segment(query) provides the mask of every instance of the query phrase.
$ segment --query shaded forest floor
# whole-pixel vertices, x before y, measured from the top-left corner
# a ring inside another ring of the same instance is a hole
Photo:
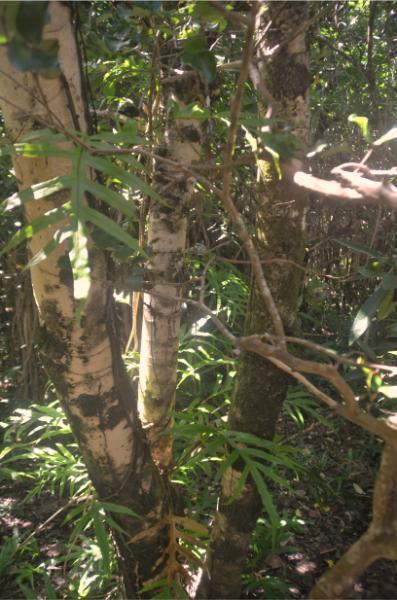
[[[380,443],[354,426],[332,418],[333,430],[316,421],[308,421],[300,428],[284,418],[279,432],[291,443],[301,449],[305,469],[292,483],[294,494],[284,491],[276,493],[278,508],[285,518],[285,526],[272,547],[261,539],[260,525],[257,531],[246,575],[244,598],[305,598],[315,581],[324,570],[335,562],[341,555],[365,530],[370,520],[373,483],[380,451]],[[21,504],[29,489],[27,480],[14,482],[0,478],[0,538],[4,540],[18,530],[22,537],[34,530],[41,561],[53,562],[47,573],[59,597],[68,598],[65,586],[66,573],[63,565],[56,558],[65,554],[71,530],[70,524],[63,525],[65,513],[56,514],[68,501],[45,492],[33,501]],[[355,587],[349,598],[376,599],[397,599],[397,564],[380,560],[369,569]],[[0,584],[0,598],[26,598],[16,583],[12,565],[3,574]],[[36,589],[36,598],[49,598],[44,589],[40,590]],[[40,562],[38,555],[34,560]]]
[[[301,446],[307,458],[307,470],[298,481],[294,481],[295,497],[285,493],[279,496],[279,509],[286,508],[300,517],[303,526],[301,531],[294,532],[283,542],[295,549],[266,559],[265,564],[274,559],[273,571],[288,584],[288,598],[305,598],[315,582],[328,567],[332,566],[347,549],[366,529],[370,522],[372,510],[372,492],[382,444],[362,430],[347,422],[337,418],[333,419],[334,431],[315,421],[307,425],[299,434],[295,431],[290,434],[291,443]],[[361,580],[357,583],[348,598],[375,599],[397,599],[397,564],[392,561],[378,561],[367,570]],[[284,419],[280,426],[288,438],[288,422]]]

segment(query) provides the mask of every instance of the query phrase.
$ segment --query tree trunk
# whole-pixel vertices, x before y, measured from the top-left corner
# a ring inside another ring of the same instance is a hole
[[[302,263],[305,220],[304,203],[290,183],[292,173],[301,166],[301,160],[287,158],[281,164],[283,176],[280,180],[274,167],[261,161],[259,165],[263,192],[257,197],[255,231],[255,240],[262,259],[282,259],[265,265],[264,272],[286,328],[293,328],[303,272],[287,261]],[[273,116],[293,127],[293,133],[300,142],[307,143],[309,128],[309,105],[308,90],[310,82],[305,22],[308,18],[308,6],[306,2],[271,2],[267,4],[268,11],[261,15],[258,33],[258,55],[260,76],[265,88],[265,97],[271,98]],[[210,549],[207,556],[207,569],[203,574],[198,593],[198,597],[219,598],[236,598],[240,596],[242,570],[249,547],[251,532],[261,511],[261,502],[255,486],[248,480],[238,498],[231,502],[243,465],[234,464],[224,474],[218,512],[216,516]],[[277,419],[289,384],[287,376],[261,357],[246,352],[241,359],[229,422],[230,428],[270,439],[274,436]],[[252,284],[245,329],[246,335],[271,331],[271,321],[257,287]],[[272,24],[263,40],[263,31],[270,20]],[[266,51],[279,45],[278,50],[271,55]]]
[[[156,165],[154,179],[156,189],[162,196],[164,202],[152,202],[148,220],[148,241],[151,251],[151,257],[148,263],[149,281],[144,298],[138,404],[140,416],[150,442],[153,459],[161,469],[167,469],[172,464],[172,436],[163,432],[172,425],[171,412],[174,408],[175,401],[181,308],[181,299],[185,275],[184,268],[187,222],[186,216],[193,193],[193,184],[189,175],[165,162],[159,161]],[[179,119],[171,117],[167,125],[164,143],[158,151],[165,158],[187,168],[199,158],[202,135],[200,122],[193,119]],[[182,108],[190,103],[202,101],[205,90],[199,75],[191,71],[179,75],[167,93]]]
[[[167,497],[162,480],[153,462],[137,416],[136,401],[122,363],[114,326],[112,290],[109,286],[106,259],[100,251],[89,248],[90,287],[81,318],[76,317],[78,302],[74,297],[72,270],[59,260],[68,257],[67,241],[58,246],[46,259],[31,269],[33,289],[41,320],[41,351],[45,366],[54,383],[77,440],[91,478],[100,498],[127,506],[142,516],[142,520],[123,515],[114,515],[126,532],[125,536],[116,533],[121,565],[128,597],[139,597],[141,587],[160,574],[165,563],[168,532],[164,517],[168,510]],[[1,108],[10,140],[15,143],[32,131],[41,128],[87,130],[86,114],[76,45],[69,6],[62,2],[50,2],[48,6],[50,21],[45,27],[43,37],[48,40],[56,38],[59,49],[59,74],[50,78],[38,73],[17,70],[9,63],[6,46],[0,48]],[[50,158],[18,156],[13,161],[20,190],[57,176],[70,174],[71,166],[68,160],[56,157]],[[26,220],[30,222],[49,210],[66,202],[71,193],[67,190],[52,195],[49,199],[38,199],[28,202],[25,209]],[[53,238],[55,227],[48,227],[32,237],[29,246],[33,256]],[[1,8],[4,17],[6,5]]]

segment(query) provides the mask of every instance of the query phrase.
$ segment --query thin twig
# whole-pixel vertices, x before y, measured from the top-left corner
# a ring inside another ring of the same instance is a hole
[[[256,283],[272,320],[276,334],[280,337],[284,337],[284,327],[278,310],[264,275],[259,255],[246,227],[243,217],[237,209],[231,197],[231,166],[238,125],[238,121],[241,110],[244,85],[247,78],[254,45],[256,15],[259,8],[259,2],[254,2],[251,12],[249,25],[247,29],[246,37],[241,68],[235,94],[232,100],[229,131],[224,153],[224,165],[229,168],[224,171],[223,178],[223,189],[218,194],[231,219],[236,226],[241,239],[246,247],[247,253],[251,261],[252,268]]]

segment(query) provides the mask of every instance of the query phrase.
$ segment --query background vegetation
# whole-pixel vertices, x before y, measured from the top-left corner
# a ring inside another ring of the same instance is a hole
[[[382,444],[377,438],[323,408],[305,387],[291,380],[273,441],[229,429],[227,423],[240,355],[210,317],[188,302],[183,306],[174,425],[174,464],[171,473],[182,579],[156,581],[144,592],[153,599],[194,595],[194,576],[204,557],[224,471],[233,464],[242,464],[242,478],[234,493],[237,498],[246,480],[256,482],[263,510],[254,531],[243,575],[243,598],[305,598],[317,578],[364,532],[371,518],[371,497]],[[146,276],[142,222],[146,217],[153,167],[151,156],[111,152],[131,145],[154,150],[169,114],[202,122],[205,133],[202,148],[203,174],[216,183],[219,178],[219,158],[230,126],[230,105],[239,72],[223,65],[241,60],[243,36],[239,23],[250,11],[250,2],[131,2],[76,2],[73,11],[94,128],[86,143],[110,155],[96,158],[74,146],[69,154],[100,172],[96,190],[86,180],[79,194],[98,194],[102,218],[88,212],[94,242],[111,257],[117,303],[117,326],[130,379],[137,383],[139,355],[131,331],[131,292],[142,290]],[[1,255],[0,348],[2,363],[1,400],[0,529],[2,536],[0,555],[1,597],[52,598],[120,598],[121,586],[114,542],[118,514],[131,510],[115,502],[98,499],[51,381],[47,379],[39,355],[38,318],[31,290],[27,250],[15,235],[28,238],[21,207],[2,203],[0,237],[7,251]],[[395,371],[366,366],[370,363],[393,367],[397,351],[395,211],[378,203],[351,205],[310,192],[298,316],[290,335],[304,338],[329,351],[323,360],[331,365],[333,352],[348,359],[339,367],[363,408],[382,422],[396,413]],[[310,3],[311,132],[306,154],[306,171],[326,180],[332,168],[346,162],[359,163],[369,150],[371,170],[392,169],[395,158],[397,3],[359,0]],[[201,293],[208,308],[237,336],[243,331],[250,286],[250,263],[236,230],[215,196],[199,182],[195,187],[188,213],[188,239],[184,271],[190,275],[184,293],[188,301]],[[232,184],[237,207],[253,232],[253,195],[258,186],[256,165],[251,163],[253,137],[273,154],[275,166],[295,150],[285,122],[278,133],[260,133],[266,121],[257,112],[258,96],[252,84],[245,83],[236,146],[238,151]],[[167,106],[155,106],[159,97],[156,48],[161,39],[175,60],[199,72],[211,93],[211,107],[188,106],[183,110],[169,97]],[[395,562],[378,562],[353,589],[352,598],[395,598]],[[17,191],[4,124],[0,123],[3,140],[0,173],[4,200]],[[62,133],[44,132],[28,143],[51,156]],[[16,38],[13,56],[18,68],[29,69],[21,35]],[[310,345],[298,353],[309,360],[318,354]],[[315,380],[321,391],[330,393],[330,384]],[[82,181],[84,177],[72,171],[71,179]],[[375,142],[391,131],[383,144]]]

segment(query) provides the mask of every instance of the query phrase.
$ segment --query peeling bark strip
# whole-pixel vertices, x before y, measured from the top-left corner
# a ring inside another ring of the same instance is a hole
[[[257,37],[259,41],[257,53],[260,81],[257,91],[268,116],[279,119],[293,128],[293,133],[299,141],[306,142],[309,131],[309,90],[308,49],[304,23],[308,18],[308,2],[269,2],[258,18]],[[207,558],[207,568],[202,577],[198,597],[219,598],[236,598],[240,596],[242,571],[249,547],[251,532],[262,509],[262,504],[255,486],[248,482],[237,499],[230,501],[239,478],[239,472],[234,465],[225,472],[222,483],[222,492],[213,530],[211,546]],[[281,258],[298,263],[302,262],[304,248],[305,210],[303,201],[289,182],[293,172],[302,167],[300,160],[287,158],[280,164],[284,177],[280,180],[273,166],[263,161],[258,162],[259,173],[263,186],[256,199],[255,214],[255,243],[261,259]],[[272,439],[277,419],[286,394],[289,379],[277,367],[256,354],[244,352],[241,361],[229,421],[230,428]],[[287,261],[282,266],[271,264],[264,269],[265,276],[285,326],[293,327],[302,275],[301,271]],[[262,293],[253,279],[245,328],[245,335],[273,331],[272,319],[265,306]],[[251,69],[251,76],[256,76],[255,71]],[[269,52],[276,47],[276,52]]]
[[[174,408],[175,398],[177,357],[179,342],[182,287],[184,278],[184,257],[186,242],[187,214],[193,191],[193,182],[183,173],[164,163],[157,163],[153,183],[165,202],[152,203],[149,213],[148,226],[148,241],[152,254],[148,264],[150,290],[144,296],[139,383],[139,413],[150,442],[153,459],[161,468],[167,468],[172,463],[172,438],[162,433],[172,424],[170,413]],[[200,121],[171,118],[167,126],[164,144],[158,152],[182,166],[187,167],[199,159],[202,131]],[[184,72],[170,91],[171,95],[181,108],[193,102],[200,102],[205,96],[205,89],[198,73]]]
[[[116,531],[121,565],[128,597],[138,597],[141,587],[160,573],[167,558],[168,529],[155,527],[168,510],[167,499],[161,478],[151,459],[139,422],[135,416],[133,392],[125,373],[113,328],[112,311],[112,293],[108,285],[106,260],[99,250],[90,251],[90,287],[80,324],[76,316],[77,303],[73,294],[72,270],[60,265],[59,259],[66,256],[67,246],[65,241],[45,260],[32,268],[32,280],[35,299],[40,313],[42,336],[41,349],[45,366],[54,383],[77,440],[91,478],[101,498],[127,506],[144,518],[139,520],[123,515],[114,515],[132,540],[140,533],[138,541],[129,543]],[[0,106],[10,139],[15,143],[28,133],[44,126],[57,130],[74,129],[77,125],[82,132],[87,130],[78,57],[69,6],[62,2],[49,2],[48,9],[50,20],[44,31],[44,38],[58,40],[60,75],[50,78],[34,73],[17,71],[9,63],[6,46],[0,47]],[[70,174],[71,163],[61,157],[32,158],[17,156],[13,162],[20,190],[57,176]],[[69,200],[69,191],[62,191],[45,200],[35,200],[26,204],[25,216],[28,222]],[[34,255],[53,238],[55,227],[50,227],[33,236],[29,246]],[[8,8],[5,4],[0,7],[0,13]]]

